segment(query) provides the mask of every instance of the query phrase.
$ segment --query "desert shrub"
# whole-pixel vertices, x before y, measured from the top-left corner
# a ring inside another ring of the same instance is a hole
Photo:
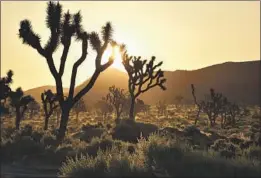
[[[196,132],[196,134],[201,132],[200,131],[195,125],[189,125],[191,126],[187,126],[184,130],[184,135],[187,136],[193,136]]]
[[[45,132],[40,141],[42,145],[43,144],[45,146],[49,146],[47,145],[53,146],[57,146],[59,145],[59,141],[57,141],[55,135],[53,135],[53,134],[49,132]]]
[[[31,136],[33,131],[32,126],[28,124],[26,124],[21,130],[21,135],[24,136]]]
[[[138,161],[138,159],[143,159],[136,156],[131,155],[125,150],[121,150],[114,146],[112,148],[105,151],[99,150],[96,157],[89,156],[88,153],[86,156],[82,155],[79,157],[75,157],[75,159],[69,158],[67,160],[60,169],[60,175],[64,176],[77,177],[84,177],[88,176],[93,177],[102,177],[109,176],[118,177],[135,176],[139,176],[146,175],[146,170],[142,161]]]
[[[251,162],[245,160],[241,161],[237,159],[229,160],[219,157],[214,152],[198,151],[194,151],[187,145],[182,143],[178,140],[162,135],[156,134],[152,134],[147,140],[143,137],[139,139],[134,153],[131,154],[127,151],[128,147],[119,148],[113,143],[111,148],[104,150],[98,149],[98,152],[96,156],[92,156],[88,155],[79,157],[69,158],[67,160],[60,169],[60,174],[64,176],[77,177],[96,176],[100,177],[111,176],[119,177],[126,176],[156,176],[187,177],[256,177],[260,177],[260,172],[259,167]],[[100,141],[97,139],[93,141],[93,144]]]
[[[21,133],[16,133],[14,137],[13,136],[14,139],[11,138],[4,142],[5,143],[1,145],[1,157],[2,161],[11,161],[18,160],[25,156],[36,154],[42,151],[43,151],[44,147],[40,144],[36,143],[31,137],[27,136],[21,136]]]
[[[40,142],[42,137],[43,137],[44,133],[45,132],[39,131],[33,131],[31,135],[32,139],[36,142]]]
[[[235,158],[235,156],[239,156],[241,151],[241,150],[238,145],[236,145],[224,139],[219,139],[215,141],[214,144],[210,146],[211,149],[217,152],[219,152],[219,154],[221,157],[230,158]]]
[[[246,149],[244,153],[245,153],[245,155],[247,158],[259,160],[261,163],[261,147],[253,145],[251,146],[247,149]]]
[[[2,133],[1,131],[1,136],[8,138],[16,131],[16,128],[11,126],[9,126],[7,127],[2,129],[3,131]]]
[[[131,144],[123,142],[119,140],[114,140],[111,138],[100,138],[96,137],[92,139],[90,143],[87,147],[86,149],[86,153],[91,156],[96,156],[99,149],[103,151],[105,151],[112,148],[114,146],[118,149],[123,149],[127,150],[127,147]]]
[[[122,120],[121,123],[117,124],[113,130],[112,133],[112,138],[133,143],[137,143],[138,140],[136,139],[140,138],[141,135],[146,138],[152,133],[157,131],[158,129],[158,127],[152,124],[139,123],[137,122],[133,123],[128,121]]]
[[[228,160],[218,157],[210,152],[200,151],[193,151],[186,145],[176,143],[163,138],[159,138],[156,134],[152,140],[147,141],[145,155],[146,164],[151,168],[156,167],[163,173],[165,172],[165,175],[181,177],[245,177],[257,177],[261,175],[258,165],[253,166],[251,162],[241,162],[238,160]]]
[[[91,138],[97,137],[101,137],[107,134],[106,129],[97,127],[92,125],[85,125],[82,127],[82,131],[73,135],[72,138],[80,139],[81,140],[87,142],[89,142],[93,139]]]
[[[136,143],[138,138],[139,138],[141,133],[140,132],[140,128],[134,123],[130,123],[122,122],[118,124],[117,124],[115,128],[113,128],[112,134],[112,138],[114,139],[118,139],[124,141],[133,142],[131,143]]]

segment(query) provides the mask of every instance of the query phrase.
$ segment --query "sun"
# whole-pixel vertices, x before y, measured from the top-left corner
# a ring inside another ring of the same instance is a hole
[[[109,44],[107,48],[102,57],[102,63],[104,63],[108,61],[110,56],[112,55],[116,56],[115,57],[114,61],[111,67],[113,67],[119,70],[124,71],[125,71],[125,69],[122,63],[122,59],[119,46],[115,46],[113,47]]]

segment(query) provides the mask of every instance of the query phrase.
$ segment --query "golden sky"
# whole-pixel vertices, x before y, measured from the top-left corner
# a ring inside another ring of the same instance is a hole
[[[114,39],[119,42],[124,42],[127,46],[130,54],[143,56],[147,58],[155,54],[157,61],[164,61],[162,68],[165,70],[170,70],[183,69],[192,70],[227,61],[248,61],[260,59],[260,5],[258,1],[254,2],[239,2],[234,1],[226,2],[202,1],[194,2],[168,1],[162,2],[158,1],[148,2],[123,1],[97,2],[68,2],[62,2],[64,11],[68,9],[74,13],[80,9],[83,17],[83,26],[87,32],[95,31],[99,32],[101,28],[107,21],[111,21],[114,28]],[[45,18],[46,2],[6,2],[1,2],[1,75],[5,74],[9,68],[14,71],[14,87],[21,86],[25,90],[31,88],[46,85],[54,85],[54,80],[50,73],[45,60],[37,52],[27,45],[23,45],[18,36],[19,22],[24,19],[29,19],[32,23],[34,31],[41,35],[43,44],[48,40],[49,31],[45,25]],[[94,62],[95,52],[90,50],[89,54],[85,62],[79,67],[77,79],[77,84],[79,84],[87,79],[94,70]],[[79,43],[73,43],[68,56],[68,63],[63,77],[64,87],[68,87],[73,63],[81,54]],[[54,55],[56,64],[59,64],[61,49]]]

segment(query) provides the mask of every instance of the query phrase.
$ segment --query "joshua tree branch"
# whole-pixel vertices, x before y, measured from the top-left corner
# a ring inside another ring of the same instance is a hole
[[[64,45],[63,53],[62,53],[60,66],[59,71],[59,75],[62,76],[63,76],[64,71],[65,67],[65,65],[68,54],[70,46],[70,42],[68,45]]]
[[[85,33],[86,34],[84,38],[82,40],[82,54],[80,58],[74,63],[72,71],[71,80],[70,88],[69,93],[69,98],[72,99],[74,94],[75,82],[78,68],[86,58],[87,56],[88,43],[87,39],[87,34]]]

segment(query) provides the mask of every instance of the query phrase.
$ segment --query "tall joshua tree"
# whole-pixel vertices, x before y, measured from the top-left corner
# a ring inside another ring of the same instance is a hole
[[[12,83],[13,79],[12,80],[13,75],[13,71],[11,70],[9,70],[6,77],[0,78],[0,115],[4,113],[7,113],[8,112],[8,108],[5,106],[6,100],[10,95],[11,90],[10,85]]]
[[[114,108],[116,114],[116,118],[115,122],[118,123],[122,112],[127,99],[127,95],[124,91],[124,89],[117,88],[113,85],[114,86],[109,87],[109,92],[106,97],[106,101],[110,103]]]
[[[27,109],[29,103],[35,100],[29,95],[24,96],[24,94],[21,88],[20,87],[15,90],[17,91],[11,91],[10,95],[11,101],[11,106],[15,108],[16,116],[16,117],[15,123],[17,131],[20,127],[20,123],[22,118],[23,118],[24,114]]]
[[[59,133],[56,138],[60,140],[64,138],[69,117],[69,113],[72,108],[93,86],[101,72],[107,69],[114,62],[114,58],[113,54],[105,64],[101,64],[102,57],[107,47],[112,41],[112,27],[109,22],[104,26],[102,28],[102,41],[97,32],[88,33],[83,30],[81,22],[82,22],[82,17],[80,12],[73,15],[68,11],[63,14],[62,11],[62,7],[59,3],[49,2],[47,7],[46,26],[50,30],[51,34],[47,43],[43,48],[40,42],[40,36],[33,31],[30,20],[24,20],[20,22],[19,37],[22,39],[23,43],[28,45],[37,51],[41,56],[45,58],[51,73],[55,80],[56,86],[56,91],[62,114],[59,129]],[[76,77],[78,68],[85,60],[87,56],[88,41],[89,39],[93,48],[97,53],[95,61],[95,70],[88,83],[76,94],[74,93],[75,89]],[[63,89],[62,77],[64,73],[65,65],[73,36],[82,43],[81,51],[82,50],[80,58],[74,63],[72,70],[69,92],[68,96],[65,100]],[[63,51],[60,60],[60,66],[57,70],[54,63],[53,55],[59,45],[63,45]]]
[[[142,60],[140,56],[138,57],[128,56],[127,52],[125,51],[122,55],[122,62],[128,74],[129,78],[128,83],[128,87],[131,99],[131,102],[129,114],[130,120],[134,121],[135,119],[134,113],[135,101],[140,95],[141,94],[145,92],[154,87],[159,86],[162,90],[166,90],[166,88],[163,84],[167,81],[165,80],[163,71],[160,69],[156,71],[163,63],[164,62],[160,62],[157,64],[154,63],[156,58],[154,55],[148,63],[147,60]]]
[[[57,102],[57,98],[56,95],[50,90],[46,90],[48,91],[44,91],[41,95],[41,99],[43,104],[44,113],[45,115],[45,119],[44,130],[47,130],[48,128],[49,119],[51,115],[52,115],[54,111],[58,106],[56,100]]]

